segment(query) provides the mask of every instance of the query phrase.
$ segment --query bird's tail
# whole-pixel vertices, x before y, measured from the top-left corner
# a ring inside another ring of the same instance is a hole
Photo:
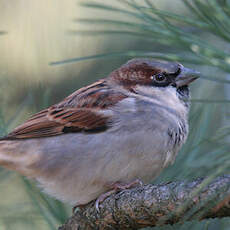
[[[19,140],[0,140],[0,166],[4,167],[8,169],[16,171],[24,175],[31,176],[31,170],[29,170],[30,166],[33,162],[34,160],[32,156],[29,152],[30,147],[24,145],[27,144]]]

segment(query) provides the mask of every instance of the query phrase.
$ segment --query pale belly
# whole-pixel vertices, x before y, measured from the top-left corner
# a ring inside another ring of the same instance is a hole
[[[48,139],[41,140],[39,141],[53,143],[54,149],[50,153],[50,144],[48,149],[40,150],[45,153],[42,161],[38,164],[32,166],[33,169],[40,169],[40,175],[37,179],[43,188],[45,192],[59,199],[74,205],[84,204],[89,202],[110,189],[110,185],[116,182],[128,183],[138,179],[146,183],[151,182],[162,170],[166,165],[166,161],[170,161],[174,156],[174,152],[162,152],[162,149],[169,148],[166,143],[162,141],[162,136],[155,135],[153,140],[153,136],[145,131],[141,131],[131,136],[115,136],[109,133],[101,134],[95,138],[81,134],[71,134],[63,135],[62,138],[53,137]],[[39,143],[43,146],[47,145],[44,143]]]

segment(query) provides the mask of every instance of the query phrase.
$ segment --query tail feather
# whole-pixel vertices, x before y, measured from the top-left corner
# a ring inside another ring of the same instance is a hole
[[[0,143],[0,166],[7,168],[7,169],[16,171],[24,175],[31,176],[31,171],[29,166],[35,161],[34,156],[34,155],[30,153],[29,149],[31,148],[31,144],[30,146],[25,146],[26,143],[19,140],[1,140]]]

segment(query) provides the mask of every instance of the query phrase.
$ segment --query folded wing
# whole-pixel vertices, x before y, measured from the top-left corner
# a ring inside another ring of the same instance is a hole
[[[47,137],[51,136],[58,135],[70,132],[91,131],[93,132],[102,131],[108,128],[108,124],[111,114],[107,112],[109,111],[111,106],[126,98],[126,96],[119,92],[115,91],[106,85],[106,82],[102,81],[98,81],[97,83],[81,89],[77,91],[65,99],[60,103],[53,106],[38,113],[33,116],[23,124],[15,129],[7,136],[2,139],[21,139],[32,138]]]

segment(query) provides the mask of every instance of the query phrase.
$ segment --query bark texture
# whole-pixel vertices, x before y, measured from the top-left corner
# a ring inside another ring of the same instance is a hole
[[[140,229],[144,227],[157,226],[168,224],[182,223],[186,221],[195,220],[200,220],[208,218],[213,218],[230,217],[230,175],[224,175],[213,180],[201,178],[193,180],[192,182],[181,181],[164,184],[154,185],[147,185],[122,191],[107,198],[101,205],[99,214],[96,210],[93,202],[75,212],[75,214],[58,230],[112,230],[118,229],[122,230],[131,229]]]

